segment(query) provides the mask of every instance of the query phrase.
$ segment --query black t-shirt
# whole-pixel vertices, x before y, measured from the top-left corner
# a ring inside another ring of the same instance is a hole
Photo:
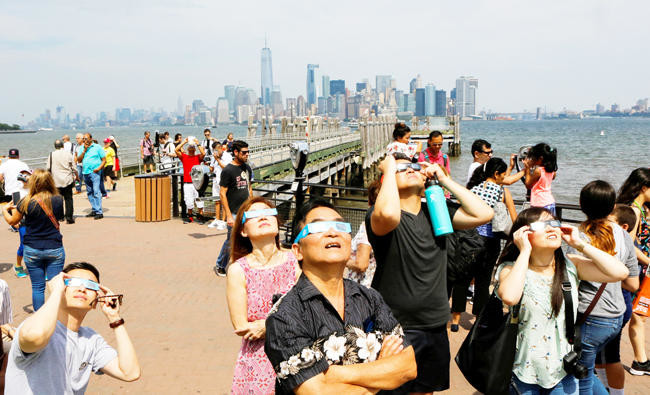
[[[369,209],[366,218],[366,226],[368,238],[373,250],[377,265],[372,285],[383,297],[395,316],[405,329],[430,329],[446,325],[450,310],[447,293],[447,240],[445,236],[435,237],[426,205],[423,201],[421,211],[415,215],[402,210],[399,226],[385,236],[374,235],[370,222],[374,206]],[[448,201],[448,207],[451,219],[460,205]]]
[[[222,170],[219,186],[228,188],[226,194],[229,208],[233,217],[235,217],[240,207],[249,196],[249,186],[253,176],[251,167],[245,163],[238,166],[231,163]]]
[[[57,230],[51,220],[43,211],[38,203],[34,200],[29,202],[27,213],[23,212],[22,207],[23,200],[21,200],[18,205],[19,212],[23,214],[26,230],[23,240],[24,245],[38,250],[62,248],[62,236],[59,230]],[[63,220],[64,216],[64,211],[63,198],[57,195],[52,197],[51,201],[52,211],[57,220]]]

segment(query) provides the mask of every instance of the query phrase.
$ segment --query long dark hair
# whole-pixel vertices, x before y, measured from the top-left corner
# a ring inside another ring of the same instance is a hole
[[[270,201],[262,197],[252,197],[244,202],[240,207],[237,213],[231,233],[231,252],[230,261],[233,262],[251,253],[253,249],[250,239],[241,235],[244,225],[242,222],[243,213],[247,211],[254,203],[263,203],[270,208],[276,208],[276,206]],[[276,234],[275,239],[276,246],[280,249],[279,234]],[[279,217],[278,218],[278,226],[281,225]]]
[[[554,172],[558,170],[557,161],[557,149],[551,148],[548,144],[544,143],[539,143],[531,148],[529,151],[528,156],[532,159],[536,160],[542,158],[542,165],[546,172]]]
[[[641,194],[643,186],[650,188],[650,168],[638,168],[632,171],[619,190],[617,201],[615,202],[629,205]]]
[[[500,158],[491,158],[482,166],[477,167],[474,171],[469,181],[466,186],[467,189],[470,189],[480,184],[490,177],[493,177],[495,173],[502,173],[507,170],[507,166],[505,162]]]
[[[589,237],[593,246],[612,255],[615,255],[615,241],[612,227],[607,220],[607,216],[612,213],[615,203],[616,193],[613,187],[607,182],[601,180],[597,180],[589,183],[583,187],[580,193],[580,203],[581,209],[588,218],[580,225],[580,229]]]
[[[402,138],[408,133],[412,131],[411,130],[406,124],[402,122],[399,122],[394,125],[393,138],[395,140]]]
[[[555,219],[555,216],[547,209],[540,207],[532,207],[519,213],[512,226],[510,234],[508,235],[507,242],[499,258],[497,265],[506,262],[515,262],[518,257],[520,252],[513,240],[513,234],[520,228],[530,224],[539,220],[544,213]],[[564,301],[562,287],[562,282],[565,281],[566,263],[565,256],[560,247],[555,250],[555,271],[553,277],[551,296],[552,311],[555,316],[558,315]]]

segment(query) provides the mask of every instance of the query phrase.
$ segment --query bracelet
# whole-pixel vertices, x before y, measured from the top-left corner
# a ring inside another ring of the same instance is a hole
[[[125,322],[126,321],[122,318],[121,318],[117,321],[109,323],[109,327],[113,329],[114,329],[124,324]]]
[[[579,246],[575,247],[577,248],[575,249],[581,253],[583,253],[585,248],[586,248],[587,244],[588,243],[581,242]]]

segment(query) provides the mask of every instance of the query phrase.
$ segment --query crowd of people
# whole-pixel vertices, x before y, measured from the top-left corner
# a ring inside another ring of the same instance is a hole
[[[478,139],[471,146],[473,160],[466,176],[451,174],[448,156],[442,152],[443,134],[431,131],[425,147],[411,143],[409,126],[398,123],[379,169],[382,176],[369,185],[366,218],[355,233],[334,204],[314,198],[296,209],[291,249],[281,247],[279,211],[270,200],[253,195],[248,143],[230,136],[222,143],[204,129],[204,140],[166,133],[145,133],[139,145],[145,172],[164,170],[164,163],[182,165],[186,224],[203,217],[202,192],[192,183],[191,168],[207,165],[213,179],[212,195],[218,198],[217,220],[223,219],[227,232],[213,271],[226,279],[226,295],[232,326],[242,341],[233,372],[232,394],[267,393],[432,393],[450,389],[450,337],[458,331],[469,293],[475,317],[485,313],[488,301],[495,297],[518,315],[514,364],[508,368],[507,392],[515,394],[623,394],[625,374],[620,359],[620,342],[627,322],[634,356],[629,373],[650,376],[650,364],[645,353],[645,317],[632,306],[650,261],[650,167],[633,170],[618,191],[602,179],[587,183],[579,193],[580,207],[586,219],[575,227],[559,220],[551,187],[558,173],[557,150],[542,142],[529,148],[524,158],[495,158],[489,141]],[[74,223],[73,193],[85,184],[94,219],[103,218],[102,195],[116,188],[117,143],[111,135],[101,147],[88,132],[71,143],[67,135],[55,142],[46,169],[30,170],[14,148],[0,167],[0,179],[13,199],[2,208],[4,219],[21,237],[14,271],[18,277],[30,276],[34,313],[16,329],[6,325],[6,284],[0,283],[2,331],[13,338],[6,368],[5,389],[10,393],[85,392],[91,372],[101,372],[126,382],[140,378],[140,365],[119,310],[123,299],[100,282],[99,270],[87,262],[66,263],[59,221]],[[81,326],[86,314],[99,305],[118,343],[115,349],[92,329]],[[465,237],[474,241],[470,265],[462,268],[450,254],[450,242]],[[424,197],[428,179],[444,188],[444,213],[434,212]],[[528,202],[517,208],[509,191],[519,180],[529,193]],[[454,233],[437,236],[433,225],[437,215],[448,216]]]
[[[525,394],[563,393],[574,394],[623,394],[624,378],[619,352],[623,326],[632,317],[630,336],[635,356],[629,372],[636,375],[650,374],[643,336],[644,316],[632,312],[632,303],[647,268],[650,243],[649,226],[650,168],[635,169],[617,193],[610,184],[599,179],[589,183],[580,191],[580,207],[587,219],[576,226],[558,220],[551,186],[557,173],[557,151],[544,142],[529,148],[520,168],[514,155],[507,161],[493,157],[491,143],[478,139],[472,146],[473,160],[464,186],[456,182],[450,173],[447,156],[441,152],[442,135],[432,131],[424,151],[410,143],[408,126],[397,124],[394,141],[387,148],[388,154],[379,166],[382,176],[370,185],[368,215],[353,239],[351,227],[332,204],[314,198],[298,209],[291,251],[279,247],[277,211],[271,202],[259,197],[246,200],[239,208],[230,237],[232,246],[227,268],[227,296],[232,324],[242,341],[233,376],[232,393],[318,393],[326,390],[347,393],[431,393],[450,389],[450,332],[457,332],[460,313],[465,311],[467,290],[472,282],[473,315],[481,315],[491,294],[519,313],[516,347],[506,392]],[[428,206],[424,202],[425,180],[435,178],[446,191],[447,209],[455,233],[472,236],[481,245],[467,276],[453,283],[447,283],[448,265],[454,265],[447,251],[450,236],[435,236]],[[521,180],[531,197],[522,207],[516,207],[508,187]]]

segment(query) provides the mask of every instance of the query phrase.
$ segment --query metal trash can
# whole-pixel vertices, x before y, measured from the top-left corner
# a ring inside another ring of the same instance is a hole
[[[135,203],[136,211],[135,218],[137,222],[156,222],[170,220],[171,216],[171,177],[169,176],[144,174],[135,176]]]

